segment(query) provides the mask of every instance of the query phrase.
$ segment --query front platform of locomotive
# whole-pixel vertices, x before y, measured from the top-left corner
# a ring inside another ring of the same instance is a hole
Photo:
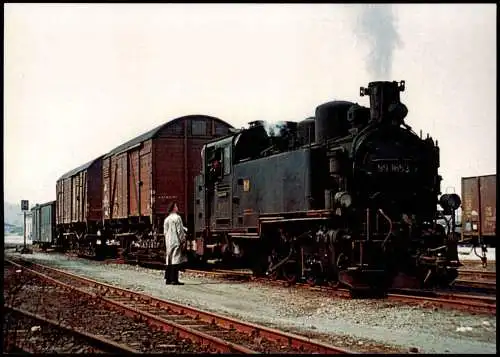
[[[456,242],[446,236],[443,226],[436,223],[437,213],[436,205],[440,189],[441,178],[438,173],[439,163],[439,148],[436,142],[428,136],[424,139],[415,134],[404,121],[408,111],[405,105],[400,102],[400,94],[405,88],[404,82],[371,82],[367,88],[361,88],[361,95],[370,95],[370,120],[367,126],[357,134],[354,139],[350,154],[353,166],[350,190],[355,211],[353,227],[357,227],[353,233],[359,238],[360,244],[358,265],[360,269],[354,269],[347,279],[360,275],[365,275],[370,279],[369,271],[383,272],[384,285],[396,287],[417,287],[443,285],[448,285],[458,276],[457,269],[459,265]],[[459,196],[440,201],[446,210],[456,210],[460,204]]]

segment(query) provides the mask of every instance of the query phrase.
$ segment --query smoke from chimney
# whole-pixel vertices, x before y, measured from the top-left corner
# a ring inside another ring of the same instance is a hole
[[[282,121],[274,122],[265,122],[267,121],[263,122],[263,125],[268,135],[272,137],[277,137],[282,135],[284,130],[286,129],[286,122]]]
[[[370,48],[370,53],[367,60],[367,68],[374,80],[390,80],[393,54],[396,47],[402,45],[397,31],[392,6],[389,4],[371,4],[369,5],[359,5],[360,12],[356,26],[355,31],[358,36],[366,41]]]

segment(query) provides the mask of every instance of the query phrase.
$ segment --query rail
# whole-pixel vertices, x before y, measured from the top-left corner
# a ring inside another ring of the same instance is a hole
[[[100,298],[102,302],[112,307],[121,309],[127,314],[134,317],[143,319],[153,325],[176,332],[183,336],[205,344],[210,344],[219,352],[241,353],[272,352],[351,354],[355,352],[290,333],[202,310],[178,303],[157,298],[122,288],[103,283],[57,269],[20,259],[15,262],[11,260],[5,261],[53,282],[95,297]],[[71,286],[70,284],[78,283],[85,288]],[[58,280],[62,278],[69,283]],[[43,273],[36,270],[41,269]],[[89,287],[91,292],[87,291]]]
[[[496,297],[492,296],[464,294],[460,292],[450,291],[433,291],[417,289],[390,289],[384,297],[390,300],[407,303],[423,303],[424,307],[436,307],[463,310],[487,314],[496,314]],[[250,273],[237,271],[233,272],[221,269],[215,269],[210,271],[196,270],[191,269],[186,271],[192,273],[216,276],[220,278],[224,278],[228,276],[233,276],[237,278],[251,278],[255,281],[266,283],[276,283],[283,285],[284,281],[275,281],[267,279],[252,278]],[[313,286],[303,283],[296,283],[297,288],[306,288],[317,291],[323,292],[344,298],[351,298],[351,294],[348,289],[325,286]]]
[[[459,270],[459,278],[469,280],[467,279],[476,280],[485,280],[496,281],[496,272],[491,271],[473,270]]]
[[[4,303],[4,313],[9,312],[25,316],[42,324],[47,325],[56,330],[60,330],[64,334],[69,334],[89,343],[92,346],[103,352],[110,353],[126,354],[133,353],[140,353],[140,352],[127,346],[84,331],[77,330],[67,325],[21,309],[12,306]],[[15,345],[21,349],[31,353],[37,353],[37,351],[30,347],[30,345],[21,339],[17,338],[14,342]],[[8,335],[4,335],[5,339]]]

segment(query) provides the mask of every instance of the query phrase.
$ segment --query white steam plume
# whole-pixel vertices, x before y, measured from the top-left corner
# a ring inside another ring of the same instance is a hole
[[[370,53],[367,60],[367,68],[374,80],[390,80],[393,56],[393,52],[401,43],[396,27],[392,6],[389,4],[371,4],[367,5],[359,5],[360,13],[355,31],[358,36],[366,41],[370,48]]]
[[[264,121],[263,125],[266,131],[269,136],[281,136],[281,133],[282,129],[286,127],[286,122],[283,121],[271,122]]]

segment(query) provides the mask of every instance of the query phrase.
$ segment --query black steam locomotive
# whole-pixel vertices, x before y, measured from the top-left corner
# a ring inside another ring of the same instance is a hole
[[[195,239],[190,248],[195,256],[201,259],[249,264],[256,273],[283,278],[291,282],[305,280],[313,284],[324,283],[345,285],[353,289],[377,289],[392,286],[424,286],[447,285],[457,277],[458,259],[456,240],[447,236],[442,226],[436,223],[438,198],[440,194],[439,151],[437,143],[429,136],[423,140],[403,121],[409,111],[400,101],[400,93],[406,88],[403,82],[372,82],[359,93],[370,97],[370,109],[347,101],[334,101],[318,106],[314,117],[300,122],[284,122],[271,126],[264,122],[252,122],[249,127],[206,144],[202,151],[202,171],[195,181]],[[440,203],[447,212],[457,209],[460,204],[459,196],[443,195]]]

